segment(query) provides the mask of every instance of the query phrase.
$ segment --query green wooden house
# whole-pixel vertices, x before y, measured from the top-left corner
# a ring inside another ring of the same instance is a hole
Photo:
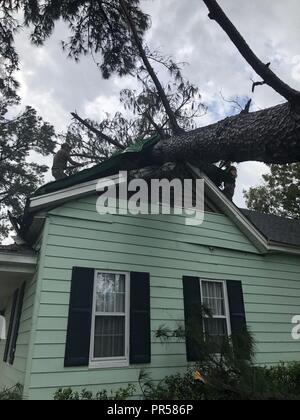
[[[246,323],[253,333],[257,342],[256,363],[264,365],[275,364],[281,361],[300,361],[300,341],[292,338],[292,318],[300,313],[300,222],[241,210],[226,198],[210,177],[190,165],[185,165],[191,176],[205,179],[205,216],[203,224],[196,226],[187,226],[182,215],[100,215],[95,211],[97,197],[96,186],[98,179],[118,169],[124,162],[117,156],[103,165],[84,171],[67,179],[48,184],[37,192],[28,202],[23,220],[15,222],[16,228],[26,244],[0,247],[0,310],[6,325],[6,339],[0,341],[0,387],[22,384],[25,399],[51,399],[58,388],[71,387],[75,390],[87,389],[94,392],[103,389],[110,390],[137,383],[140,370],[144,367],[155,381],[175,372],[184,372],[194,357],[191,342],[182,340],[163,343],[155,337],[155,332],[162,324],[172,329],[184,324],[189,316],[189,309],[193,303],[203,302],[212,308],[214,316],[205,326],[211,335],[229,335],[239,330]]]

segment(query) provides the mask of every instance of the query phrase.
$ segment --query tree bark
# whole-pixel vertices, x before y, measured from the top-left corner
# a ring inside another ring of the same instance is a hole
[[[241,114],[227,118],[214,124],[194,130],[182,135],[159,141],[154,147],[151,153],[150,160],[157,162],[180,161],[185,160],[196,163],[202,161],[213,163],[223,160],[235,162],[256,161],[281,164],[300,162],[300,114],[288,102],[263,110],[246,114]]]

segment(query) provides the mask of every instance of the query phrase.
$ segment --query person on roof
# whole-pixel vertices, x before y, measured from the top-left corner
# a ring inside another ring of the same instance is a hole
[[[66,173],[65,175],[65,170],[67,169],[68,161],[72,166],[76,167],[81,166],[81,165],[73,160],[70,155],[71,150],[71,146],[67,143],[63,143],[65,144],[62,144],[61,149],[56,153],[54,157],[52,170],[52,174],[56,181],[57,180],[62,179],[67,177]]]
[[[235,192],[237,173],[237,168],[229,163],[227,163],[226,166],[225,172],[231,176],[232,180],[230,181],[225,181],[224,183],[224,187],[223,192],[227,198],[231,201],[233,200],[234,192]]]

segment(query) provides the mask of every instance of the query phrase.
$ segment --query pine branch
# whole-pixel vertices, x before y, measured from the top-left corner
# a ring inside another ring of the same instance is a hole
[[[125,150],[125,146],[124,146],[116,140],[113,139],[108,136],[99,130],[94,127],[89,123],[85,120],[78,116],[78,114],[73,112],[73,113],[70,114],[78,121],[101,139],[111,144],[120,149]]]

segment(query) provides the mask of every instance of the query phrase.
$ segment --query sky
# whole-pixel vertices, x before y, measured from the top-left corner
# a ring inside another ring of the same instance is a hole
[[[202,0],[141,0],[142,9],[151,16],[152,24],[145,41],[152,47],[172,56],[175,60],[187,62],[183,74],[199,87],[204,104],[209,108],[205,116],[197,120],[197,126],[203,126],[217,121],[233,113],[232,105],[222,99],[249,96],[253,99],[252,111],[281,103],[285,100],[267,86],[258,87],[253,96],[251,90],[252,84],[251,79],[259,80],[252,70],[219,26],[207,16],[207,10]],[[103,80],[93,60],[89,57],[85,57],[77,64],[66,57],[60,46],[60,40],[68,38],[68,30],[62,23],[58,23],[51,39],[47,41],[43,47],[36,48],[30,44],[26,31],[21,32],[16,39],[16,46],[19,53],[21,63],[18,78],[21,85],[19,93],[22,99],[22,105],[32,105],[43,118],[54,125],[57,133],[63,133],[71,122],[70,112],[76,110],[80,116],[100,121],[107,113],[111,114],[123,108],[119,101],[119,93],[122,88],[134,88],[136,82],[130,77],[123,78],[113,77],[109,80]],[[258,56],[265,62],[271,62],[271,67],[279,77],[296,89],[300,90],[300,0],[219,0],[220,4]],[[243,191],[262,183],[261,175],[269,170],[264,164],[257,162],[238,163],[238,179],[234,202],[241,207],[245,207]],[[50,166],[52,157],[43,160]],[[49,171],[45,180],[50,182],[51,176]]]

